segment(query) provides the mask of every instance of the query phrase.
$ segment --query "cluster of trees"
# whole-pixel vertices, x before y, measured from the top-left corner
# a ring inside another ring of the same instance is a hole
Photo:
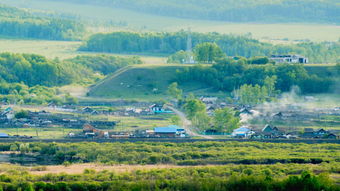
[[[0,5],[0,35],[13,36],[17,37],[32,38],[42,39],[57,40],[80,40],[85,32],[85,28],[84,25],[72,20],[63,19],[47,17],[39,17],[29,13],[29,12],[15,8]]]
[[[86,67],[72,62],[62,61],[57,59],[53,60],[50,60],[43,56],[32,54],[24,54],[4,53],[0,53],[0,81],[10,83],[22,83],[28,86],[34,86],[38,85],[50,87],[53,86],[58,86],[81,82],[86,79],[94,78],[93,72]]]
[[[211,116],[210,117],[207,113],[206,106],[201,100],[197,99],[190,98],[184,101],[184,103],[183,108],[186,113],[188,118],[192,121],[193,125],[199,129],[201,131],[211,130],[215,130],[218,132],[224,132],[231,133],[232,131],[240,126],[240,119],[238,115],[233,109],[229,108],[218,109],[213,112],[215,113]]]
[[[74,104],[79,103],[77,99],[69,94],[65,94],[55,87],[49,87],[37,85],[32,87],[28,87],[27,85],[20,83],[12,83],[0,82],[0,100],[5,103],[12,104],[24,104],[41,105],[45,105],[49,103],[53,103],[57,105],[70,104]]]
[[[142,12],[151,13],[159,15],[171,16],[185,18],[201,19],[218,20],[236,22],[308,22],[320,22],[339,23],[340,17],[338,13],[340,11],[340,7],[336,0],[301,0],[297,1],[291,0],[248,0],[244,2],[229,0],[214,0],[210,1],[200,0],[193,1],[187,0],[141,0],[137,1],[133,0],[86,0],[82,1],[78,0],[67,0],[76,3],[85,3],[124,8]]]
[[[213,129],[219,132],[230,132],[234,129],[238,128],[240,124],[240,119],[237,115],[235,111],[229,108],[219,109],[215,111],[213,117],[207,115],[206,105],[200,100],[195,98],[193,94],[184,99],[182,98],[183,91],[178,88],[178,84],[175,82],[169,85],[167,93],[172,97],[178,100],[183,109],[186,113],[188,118],[192,121],[194,126],[198,128],[202,131],[210,129]]]
[[[338,55],[340,54],[340,42],[328,43],[304,43],[288,45],[276,45],[260,42],[251,38],[243,36],[228,35],[215,33],[191,33],[193,46],[194,46],[207,42],[212,42],[217,44],[223,52],[216,52],[216,56],[220,56],[224,53],[230,56],[241,56],[245,57],[264,56],[268,56],[272,54],[288,54],[292,53],[307,56],[311,62],[318,62],[322,63],[327,62],[335,62],[339,59]],[[152,53],[173,54],[179,51],[186,50],[188,33],[181,31],[180,32],[170,33],[144,33],[122,32],[116,32],[108,34],[97,34],[93,35],[81,46],[79,50],[99,52],[126,53]],[[179,52],[176,56],[184,57],[183,52]],[[213,44],[210,44],[212,49],[217,47]],[[202,50],[207,46],[203,46]],[[197,47],[197,51],[201,50]]]
[[[333,83],[335,82],[336,76],[319,76],[315,74],[311,74],[307,72],[303,65],[299,64],[277,64],[253,65],[247,64],[247,59],[241,59],[237,60],[231,59],[224,59],[210,66],[199,65],[185,68],[177,73],[177,82],[180,83],[191,81],[199,81],[205,83],[218,90],[231,92],[234,90],[238,89],[245,84],[254,86],[258,85],[264,87],[266,78],[276,76],[275,89],[284,92],[289,91],[292,86],[299,86],[303,93],[317,93],[328,92]]]
[[[105,55],[92,56],[88,56],[84,55],[86,56],[78,56],[74,58],[66,60],[68,61],[79,64],[83,66],[85,66],[93,70],[94,71],[99,72],[104,75],[107,75],[114,72],[119,69],[128,65],[141,64],[142,62],[139,57],[134,56],[130,57],[120,57]]]
[[[239,89],[234,91],[233,93],[235,98],[237,98],[238,102],[239,103],[245,105],[252,105],[273,101],[276,97],[279,92],[275,88],[276,81],[277,77],[275,76],[270,76],[272,77],[267,76],[264,81],[264,85],[260,87],[257,83],[255,86],[246,84],[242,85]]]
[[[105,75],[114,72],[120,68],[129,65],[141,63],[141,61],[138,57],[124,58],[104,55],[92,56],[78,56],[72,59],[64,60],[62,61],[58,59],[51,60],[39,55],[29,54],[22,54],[0,53],[0,100],[10,103],[41,104],[52,102],[56,104],[67,103],[75,103],[71,96],[67,95],[63,97],[59,96],[63,94],[55,87],[77,83],[78,84],[90,84],[100,79]]]
[[[272,143],[250,142],[202,142],[182,143],[152,142],[144,142],[132,143],[128,142],[120,143],[95,143],[91,142],[73,143],[50,143],[34,142],[29,144],[25,150],[30,153],[35,153],[31,156],[37,157],[40,162],[53,160],[57,164],[62,164],[67,161],[71,163],[81,163],[94,162],[110,164],[165,164],[188,165],[223,164],[274,164],[278,162],[288,164],[320,164],[324,162],[330,163],[335,165],[337,164],[339,144],[315,144],[311,145],[300,143]],[[20,142],[16,143],[0,143],[0,151],[20,151]],[[319,152],[313,152],[317,147]],[[335,167],[332,172],[338,172]],[[296,153],[291,156],[290,153]]]
[[[62,174],[34,175],[12,171],[17,173],[8,174],[8,173],[0,175],[0,190],[5,191],[18,191],[16,190],[31,191],[35,190],[44,191],[61,191],[70,190],[79,191],[83,190],[92,191],[96,191],[100,190],[105,191],[138,190],[166,190],[170,191],[185,190],[190,191],[213,190],[227,191],[246,190],[286,191],[300,190],[327,191],[339,191],[340,187],[326,174],[315,175],[309,172],[304,170],[300,173],[295,175],[287,175],[284,177],[273,177],[271,173],[270,169],[254,172],[251,168],[244,168],[240,167],[235,171],[231,171],[225,168],[209,167],[202,167],[193,169],[189,168],[179,169],[139,170],[135,172],[118,173],[106,171],[96,172],[90,169],[84,170],[83,174],[72,175]]]

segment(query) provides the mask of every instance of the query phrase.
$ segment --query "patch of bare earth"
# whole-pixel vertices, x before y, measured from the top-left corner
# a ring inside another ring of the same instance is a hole
[[[87,164],[76,164],[68,166],[58,165],[50,166],[46,166],[46,168],[44,168],[37,170],[34,167],[29,169],[31,174],[39,175],[50,174],[48,173],[56,174],[60,173],[75,174],[79,174],[83,173],[85,169],[89,169],[97,171],[97,172],[106,170],[111,171],[113,171],[117,173],[121,173],[130,172],[138,170],[145,170],[160,169],[181,168],[188,168],[193,166],[187,166],[165,165],[108,165],[89,163],[85,163]],[[198,167],[200,166],[196,166],[194,167]]]

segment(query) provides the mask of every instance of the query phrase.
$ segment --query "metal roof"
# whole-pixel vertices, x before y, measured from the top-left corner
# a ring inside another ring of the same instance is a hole
[[[9,135],[5,133],[0,133],[0,137],[8,137]]]
[[[155,133],[175,133],[177,132],[177,128],[171,127],[157,127],[155,128],[154,129]]]
[[[235,128],[234,132],[247,132],[251,130],[245,127],[241,127],[236,129]]]

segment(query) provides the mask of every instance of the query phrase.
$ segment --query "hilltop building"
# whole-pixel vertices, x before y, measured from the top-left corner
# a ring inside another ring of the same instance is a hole
[[[295,55],[273,55],[270,57],[270,61],[271,60],[277,63],[308,63],[308,58],[304,57],[305,56]]]

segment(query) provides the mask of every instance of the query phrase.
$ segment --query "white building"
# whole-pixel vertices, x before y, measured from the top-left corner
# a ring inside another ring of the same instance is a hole
[[[304,57],[305,56],[295,55],[273,55],[270,57],[270,61],[271,60],[277,63],[308,63],[308,58]]]

